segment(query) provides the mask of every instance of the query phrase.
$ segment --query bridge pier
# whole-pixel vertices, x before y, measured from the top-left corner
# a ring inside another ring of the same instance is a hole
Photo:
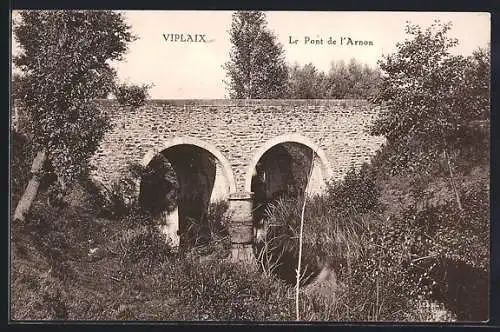
[[[234,193],[229,196],[229,211],[231,214],[230,234],[231,238],[231,262],[239,262],[251,265],[256,264],[255,257],[253,251],[253,218],[252,214],[253,202],[253,193],[247,192],[237,192],[239,193]]]

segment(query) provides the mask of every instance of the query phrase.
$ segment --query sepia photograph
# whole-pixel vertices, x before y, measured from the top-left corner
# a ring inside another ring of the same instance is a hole
[[[490,168],[491,16],[487,12],[140,10],[11,10],[9,210],[9,322],[97,321],[144,322],[302,322],[487,323],[490,317]]]

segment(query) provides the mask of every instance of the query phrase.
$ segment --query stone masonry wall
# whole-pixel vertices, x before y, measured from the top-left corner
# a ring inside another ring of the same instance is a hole
[[[174,137],[192,137],[213,145],[230,163],[235,179],[237,192],[243,191],[248,167],[257,149],[269,140],[282,135],[301,135],[318,145],[325,153],[334,178],[341,179],[352,165],[359,165],[368,160],[386,139],[368,135],[366,129],[378,115],[378,108],[363,100],[174,100],[151,100],[145,105],[137,109],[121,107],[114,101],[100,101],[103,108],[111,117],[114,124],[113,129],[107,133],[92,160],[92,164],[96,167],[95,173],[105,183],[118,177],[122,168],[129,162],[140,162],[148,152],[155,151],[159,152]]]

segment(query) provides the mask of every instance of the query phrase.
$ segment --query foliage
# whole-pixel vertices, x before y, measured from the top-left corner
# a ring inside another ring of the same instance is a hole
[[[352,57],[346,65],[342,60],[332,64],[328,76],[328,90],[326,91],[328,98],[371,98],[377,93],[380,84],[381,76],[380,70],[378,68],[372,69],[366,64],[361,64]]]
[[[312,63],[306,64],[301,68],[297,63],[290,67],[289,72],[289,97],[293,99],[347,99],[370,98],[376,94],[381,77],[379,70],[370,68],[367,64],[363,65],[352,58],[346,66],[345,61],[332,62],[330,71],[327,73],[317,70]]]
[[[228,235],[228,229],[231,221],[228,212],[229,204],[225,201],[218,201],[210,204],[209,207],[207,217],[207,223],[213,235],[222,236],[224,237]]]
[[[139,209],[137,193],[137,186],[140,179],[137,174],[134,173],[134,165],[129,165],[122,173],[121,177],[113,181],[108,185],[93,182],[88,184],[88,188],[93,192],[99,214],[104,217],[112,219],[121,218],[134,211]]]
[[[218,201],[220,202],[211,203],[208,207],[208,212],[204,220],[197,221],[188,228],[187,232],[192,234],[185,234],[189,237],[200,239],[206,239],[206,241],[194,241],[194,243],[205,243],[210,242],[215,243],[227,240],[227,245],[229,242],[229,229],[231,221],[228,212],[229,205],[224,201]]]
[[[141,189],[139,200],[139,204],[141,208],[150,213],[156,215],[164,211],[172,212],[176,206],[180,188],[175,171],[168,159],[162,154],[157,154],[144,169],[140,171]]]
[[[121,221],[125,228],[111,245],[114,249],[113,251],[117,253],[124,264],[132,264],[140,262],[148,266],[165,261],[173,254],[164,237],[154,226],[154,222],[151,216],[143,215],[136,213],[132,213],[123,217]]]
[[[15,73],[12,73],[11,82],[11,96],[12,100],[15,100],[21,98],[20,93],[22,93],[22,89],[20,85],[22,84],[22,80],[20,75],[21,74],[13,72]]]
[[[127,49],[127,45],[133,38],[121,14],[110,11],[70,11],[20,11],[21,21],[13,27],[15,37],[21,47],[21,53],[13,58],[13,63],[23,73],[20,77],[22,81],[16,94],[21,98],[22,104],[32,123],[32,135],[36,149],[47,149],[48,155],[61,183],[66,183],[76,178],[84,173],[88,160],[95,151],[101,138],[109,127],[108,117],[99,110],[92,100],[105,96],[112,91],[116,74],[109,64],[109,60],[120,60]]]
[[[284,58],[282,45],[277,41],[275,36],[268,30],[265,13],[257,11],[238,11],[232,14],[231,28],[229,32],[232,46],[230,53],[230,60],[223,65],[228,78],[226,82],[230,98],[237,99],[250,99],[281,98],[286,96],[287,82],[287,67]]]
[[[298,237],[299,231],[301,206],[296,199],[286,199],[282,197],[274,202],[267,205],[264,215],[265,220],[264,227],[265,236],[262,241],[256,244],[256,254],[259,267],[266,275],[275,275],[291,284],[295,282],[296,278],[297,263],[299,247]],[[318,267],[314,261],[309,262],[311,252],[309,251],[308,242],[304,241],[306,243],[303,250],[303,258],[304,264],[301,264],[301,274],[302,276],[301,285],[308,283]]]
[[[410,279],[407,267],[412,256],[417,238],[413,229],[402,227],[403,223],[390,223],[373,213],[341,215],[326,197],[317,196],[307,203],[306,208],[304,238],[304,264],[302,285],[308,285],[326,263],[333,267],[337,280],[337,289],[330,289],[331,294],[324,294],[325,300],[335,297],[335,306],[328,308],[328,314],[339,320],[353,320],[400,321],[421,319],[434,320],[430,312],[417,312],[415,301],[425,301],[424,297],[419,298],[411,292],[418,289],[418,276]],[[269,220],[267,237],[266,241],[260,248],[259,262],[266,275],[275,275],[289,283],[293,282],[297,260],[297,226],[300,219],[300,206],[298,202],[280,200],[270,205],[267,212]],[[440,319],[450,320],[455,319],[449,313]],[[306,302],[311,300],[304,296],[301,301]],[[418,316],[425,313],[424,319]]]
[[[33,159],[33,153],[30,141],[27,137],[15,131],[11,131],[11,147],[10,170],[10,179],[11,201],[12,207],[16,206],[30,178],[30,163],[29,161]]]
[[[33,150],[32,141],[25,135],[13,130],[11,133],[11,154],[10,175],[11,201],[11,207],[15,207],[17,204],[29,181],[31,176],[31,161],[33,158]],[[64,203],[61,201],[62,195],[61,188],[55,181],[56,179],[53,168],[50,163],[45,163],[43,167],[42,175],[40,179],[40,190],[48,192],[47,202],[61,207]]]
[[[273,280],[260,276],[257,271],[246,271],[243,267],[239,267],[226,262],[200,262],[188,260],[183,264],[176,265],[175,273],[185,277],[173,279],[173,288],[179,290],[182,298],[189,303],[193,304],[191,314],[194,319],[225,320],[275,320],[290,319],[292,312],[290,306],[282,299],[286,298],[287,288]]]
[[[12,298],[14,319],[153,320],[294,320],[295,316],[291,287],[273,277],[226,261],[219,255],[213,255],[213,251],[194,249],[181,254],[173,255],[154,226],[153,217],[134,212],[116,220],[97,218],[94,209],[72,206],[62,210],[45,206],[40,196],[32,211],[31,223],[24,225],[14,225],[12,245],[13,251]],[[318,247],[328,248],[329,255],[350,256],[349,268],[344,266],[337,288],[314,293],[304,291],[301,295],[301,315],[304,320],[364,321],[368,320],[391,321],[395,320],[414,321],[454,320],[448,313],[435,318],[435,310],[443,308],[438,304],[403,295],[401,289],[411,291],[422,273],[410,277],[401,262],[421,257],[418,244],[418,238],[407,236],[415,233],[421,223],[412,223],[411,229],[404,218],[384,222],[374,215],[364,218],[349,217],[328,221],[327,202],[324,198],[308,203],[306,210],[310,238],[326,235]],[[468,210],[484,212],[483,207],[475,203],[480,196],[474,193],[475,198],[463,199]],[[211,207],[214,222],[224,215],[224,204]],[[345,244],[335,248],[326,245],[334,235]],[[310,257],[316,256],[316,247],[311,247]],[[363,245],[354,250],[356,240]],[[338,227],[336,233],[328,228]],[[340,266],[335,268],[336,272],[342,270]]]
[[[182,250],[189,250],[193,249],[206,254],[221,249],[222,252],[216,254],[226,255],[229,253],[230,239],[229,231],[230,217],[227,210],[229,206],[224,202],[217,202],[215,203],[210,203],[208,207],[208,212],[200,220],[187,216],[183,219],[179,220],[179,223],[186,223],[179,225],[182,230],[180,233]]]
[[[418,211],[414,208],[408,209],[403,216],[404,219],[409,220],[420,233],[419,236],[426,242],[422,249],[427,254],[433,256],[442,255],[449,259],[463,261],[471,266],[486,270],[489,263],[489,250],[488,246],[489,240],[489,196],[487,191],[483,189],[476,189],[464,195],[464,205],[465,209],[462,213],[453,208],[449,203],[438,206],[431,206],[424,210]]]
[[[369,282],[387,292],[387,288],[396,295],[438,303],[452,313],[456,320],[485,320],[487,316],[487,297],[489,249],[487,245],[489,238],[487,210],[478,201],[469,196],[464,196],[465,211],[471,211],[465,215],[453,207],[450,203],[418,212],[414,209],[409,209],[399,218],[395,217],[384,223],[373,223],[363,236],[367,244],[362,254],[353,265],[356,266],[350,282],[354,285],[363,285],[364,290]]]
[[[120,320],[135,319],[144,320],[225,319],[243,319],[247,317],[259,319],[281,319],[283,315],[282,303],[286,300],[286,288],[273,280],[263,279],[256,273],[248,272],[220,259],[200,261],[200,254],[179,256],[173,256],[155,227],[152,217],[134,213],[116,221],[102,220],[86,213],[80,208],[71,207],[63,211],[42,205],[42,200],[35,203],[30,224],[23,227],[16,224],[13,233],[13,319],[107,319]],[[213,209],[222,212],[225,207],[221,204]],[[217,219],[218,212],[212,218]]]
[[[374,101],[383,105],[386,111],[382,117],[376,121],[370,132],[375,135],[384,135],[395,152],[391,157],[394,165],[400,169],[407,168],[421,173],[431,168],[443,158],[443,152],[453,168],[453,162],[458,159],[461,150],[474,150],[480,154],[487,150],[483,146],[479,146],[484,140],[469,139],[476,136],[485,137],[484,131],[479,131],[477,127],[470,125],[472,121],[489,119],[489,53],[480,49],[470,58],[450,54],[450,49],[457,45],[458,40],[447,37],[447,33],[451,28],[451,24],[443,24],[436,22],[424,31],[417,25],[408,24],[405,31],[412,37],[397,45],[397,52],[384,58],[379,65],[384,74],[379,93]]]
[[[311,62],[301,67],[296,63],[289,69],[289,97],[293,99],[321,99],[325,98],[325,91],[327,88],[327,79],[325,74],[317,70]]]
[[[64,194],[59,183],[55,182],[50,185],[47,190],[47,201],[50,206],[58,207],[60,208],[64,208],[67,204],[64,200],[63,198]]]
[[[124,83],[116,86],[114,93],[119,104],[124,105],[130,106],[136,108],[144,105],[146,100],[149,96],[149,92],[148,92],[152,85],[137,85]]]
[[[484,320],[487,316],[487,296],[489,253],[489,207],[488,188],[481,179],[463,187],[461,194],[463,198],[464,212],[457,210],[449,200],[438,205],[418,203],[429,198],[415,198],[400,215],[382,215],[383,207],[379,201],[380,190],[375,183],[378,172],[365,165],[360,171],[350,171],[344,182],[330,184],[326,195],[309,198],[306,207],[304,237],[304,260],[307,267],[303,272],[311,281],[325,263],[330,263],[344,288],[337,289],[336,296],[346,308],[344,320]],[[282,199],[268,205],[266,212],[266,238],[257,249],[259,262],[264,271],[291,282],[297,262],[297,237],[300,218],[300,203],[292,200],[286,201]],[[309,283],[305,277],[304,284]]]
[[[122,218],[131,213],[136,213],[140,208],[138,193],[137,191],[140,180],[145,171],[143,166],[137,163],[129,163],[119,171],[119,177],[105,184],[102,180],[93,178],[88,175],[80,180],[79,183],[84,191],[92,197],[91,202],[86,201],[78,204],[91,205],[97,216],[115,220]],[[148,211],[142,211],[147,213]]]
[[[352,168],[349,170],[342,181],[334,182],[330,182],[327,188],[327,193],[330,206],[338,213],[342,215],[346,215],[350,214],[357,215],[361,215],[370,212],[379,212],[384,208],[379,200],[380,194],[380,190],[375,181],[375,171],[366,163],[358,170]]]
[[[488,247],[483,245],[488,241],[486,210],[466,204],[466,208],[482,212],[474,217],[463,216],[448,206],[415,214],[409,211],[400,218],[383,219],[372,213],[340,216],[334,212],[326,215],[328,201],[318,198],[308,203],[306,210],[304,245],[305,261],[308,265],[313,277],[324,262],[331,262],[341,286],[336,295],[340,305],[347,307],[343,319],[350,320],[456,320],[482,320],[485,316],[487,274],[480,266],[488,263]],[[296,263],[296,232],[289,230],[299,219],[299,205],[295,208],[289,205],[276,209],[279,203],[271,208],[273,218],[293,218],[295,222],[289,222],[286,227],[274,224],[269,225],[267,258],[271,258],[273,273],[286,280],[281,271],[287,268],[291,277]],[[445,312],[436,318],[433,312],[421,313],[415,311],[416,306],[421,307],[426,303]],[[462,222],[480,218],[481,232],[472,231]],[[465,300],[468,292],[475,293]],[[480,255],[470,255],[477,251]],[[448,221],[443,225],[442,220]]]
[[[373,176],[374,172],[366,163],[358,171],[352,168],[345,177],[344,181],[330,182],[327,188],[326,195],[318,195],[307,199],[304,220],[303,251],[304,271],[300,272],[304,275],[303,285],[309,283],[327,261],[339,268],[347,263],[346,260],[359,255],[363,247],[363,242],[358,234],[363,231],[366,220],[371,214],[383,211],[383,205],[379,202],[380,191]],[[297,264],[298,250],[298,238],[301,217],[302,199],[292,198],[287,199],[283,198],[268,203],[264,213],[265,240],[257,246],[257,253],[260,264],[264,271],[270,273],[274,272],[287,281],[293,281],[294,273]]]
[[[359,255],[351,260],[350,269],[344,276],[346,287],[345,301],[350,303],[350,310],[351,320],[366,316],[367,311],[371,320],[428,320],[433,321],[437,319],[448,321],[457,319],[455,315],[444,307],[442,303],[428,298],[425,291],[427,283],[423,283],[420,277],[427,276],[426,272],[419,269],[412,269],[414,264],[427,258],[419,255],[418,250],[421,239],[413,225],[409,225],[405,219],[381,220],[374,218],[362,230],[359,235],[364,244],[362,250]],[[426,313],[415,309],[425,304],[429,304],[445,313],[436,319],[431,311]],[[419,317],[424,313],[426,317]]]
[[[425,30],[415,25],[407,24],[407,33],[412,37],[397,45],[398,51],[378,63],[385,74],[377,101],[386,107],[386,113],[376,121],[370,133],[386,135],[387,143],[374,159],[373,165],[377,170],[378,177],[383,181],[390,180],[382,174],[402,175],[409,187],[410,204],[406,203],[401,216],[391,216],[390,231],[382,229],[376,231],[380,238],[390,240],[387,250],[392,250],[391,257],[407,277],[399,283],[411,297],[417,297],[441,303],[461,320],[483,320],[487,318],[487,285],[489,258],[489,178],[481,174],[483,168],[489,173],[489,119],[490,115],[489,92],[490,58],[488,50],[478,49],[469,57],[452,55],[450,50],[459,42],[446,36],[452,25],[437,22]],[[453,195],[446,192],[445,176],[450,180],[459,209],[451,203]],[[439,193],[441,198],[434,197],[434,193]]]
[[[347,273],[342,274],[347,287],[346,300],[352,304],[350,308],[369,308],[373,319],[392,317],[392,319],[419,319],[420,315],[404,318],[410,311],[407,306],[411,305],[400,298],[411,299],[418,302],[419,307],[425,303],[446,313],[438,319],[453,320],[484,320],[487,316],[487,296],[489,253],[489,187],[484,185],[484,179],[479,178],[463,186],[460,194],[463,198],[464,211],[460,211],[454,207],[450,198],[430,204],[422,204],[430,199],[425,195],[419,198],[414,194],[414,199],[408,203],[400,215],[388,214],[387,219],[372,213],[364,216],[358,213],[346,214],[343,221],[356,226],[355,232],[346,235],[351,239],[350,243],[358,243],[358,246],[351,245],[356,251],[339,248],[347,254]],[[336,230],[332,232],[329,228],[313,222],[315,232],[322,234],[342,234]],[[332,214],[312,204],[313,211],[318,211],[319,216],[326,214],[331,216],[336,214],[340,207],[335,206]],[[331,255],[339,251],[326,242],[320,246],[330,252],[325,255]],[[419,190],[414,183],[409,183],[410,187],[415,193]],[[430,188],[439,178],[434,178],[433,182],[424,186]],[[352,311],[352,316],[365,315]],[[386,179],[382,181],[386,185],[390,182]],[[431,315],[427,319],[437,319]],[[361,198],[359,203],[365,200]]]

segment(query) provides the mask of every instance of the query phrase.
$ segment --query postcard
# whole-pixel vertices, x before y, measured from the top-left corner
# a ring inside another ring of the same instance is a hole
[[[277,322],[308,321],[347,322],[485,322],[489,320],[490,218],[490,13],[481,12],[189,11],[108,10],[13,10],[12,19],[10,206],[10,323],[32,321]]]

